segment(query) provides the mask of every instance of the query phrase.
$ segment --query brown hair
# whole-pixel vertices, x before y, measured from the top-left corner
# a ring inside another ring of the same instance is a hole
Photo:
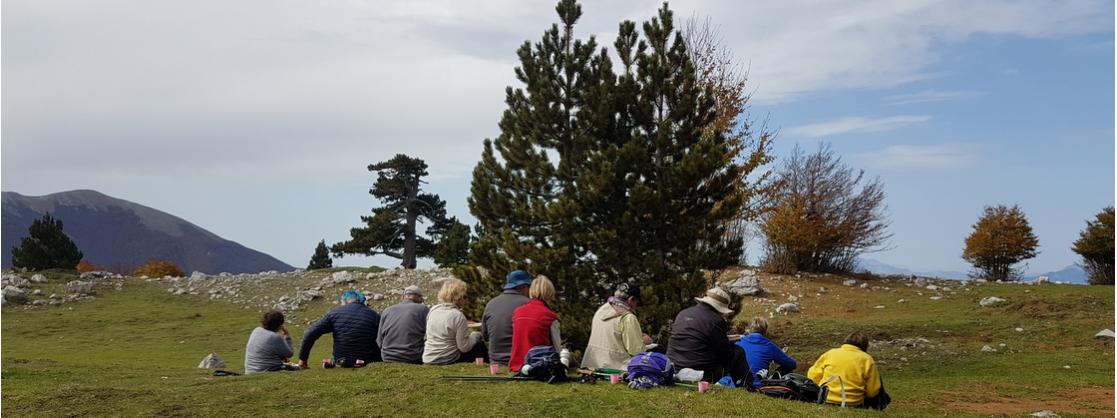
[[[757,316],[752,319],[746,328],[747,332],[756,333],[767,337],[768,322],[764,317]]]
[[[868,351],[870,343],[868,338],[865,334],[860,331],[854,331],[847,336],[843,342],[843,344],[847,344],[855,346],[859,348],[863,351]]]
[[[280,310],[271,310],[264,314],[261,319],[261,326],[270,331],[278,331],[285,321],[285,316]]]

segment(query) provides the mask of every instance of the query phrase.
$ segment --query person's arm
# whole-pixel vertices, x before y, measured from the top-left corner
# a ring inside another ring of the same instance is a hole
[[[477,342],[479,338],[477,333],[471,332],[464,314],[459,311],[449,319],[451,328],[455,330],[455,339],[458,350],[462,353],[470,351]]]
[[[796,360],[787,355],[778,345],[773,342],[769,341],[771,348],[770,348],[774,354],[774,361],[781,366],[781,374],[785,370],[789,371],[794,370],[797,366]]]
[[[809,379],[820,385],[822,384],[823,376],[826,360],[826,355],[825,353],[819,357],[809,369],[807,375]]]
[[[869,359],[866,374],[866,385],[865,394],[866,398],[871,398],[877,396],[881,389],[881,379],[876,365],[874,360]]]
[[[277,334],[277,338],[272,340],[272,350],[279,358],[288,359],[293,355],[293,344],[290,335],[285,335]]]
[[[641,352],[646,351],[641,328],[639,323],[634,314],[628,314],[622,317],[619,323],[623,346],[628,355],[633,356]]]
[[[735,345],[728,337],[728,324],[723,318],[715,323],[712,333],[709,337],[711,346],[715,348],[715,352],[720,362],[723,363],[728,362],[732,355],[732,350]]]
[[[323,334],[332,332],[333,318],[332,313],[327,313],[324,317],[307,329],[300,344],[299,359],[301,364],[308,360],[310,352],[317,339]]]
[[[481,341],[486,343],[490,340],[488,328],[488,324],[490,320],[490,314],[486,305],[486,309],[483,315],[481,322],[480,335]]]
[[[556,352],[560,352],[562,348],[561,347],[560,324],[559,320],[554,320],[550,328],[550,336],[551,340]]]
[[[385,326],[385,319],[387,316],[388,311],[386,309],[383,315],[380,316],[379,324],[376,336],[376,343],[377,347],[383,348],[383,342]]]

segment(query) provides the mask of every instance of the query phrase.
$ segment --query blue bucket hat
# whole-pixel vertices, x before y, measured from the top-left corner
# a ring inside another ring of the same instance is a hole
[[[502,289],[506,290],[511,289],[524,285],[531,285],[532,279],[530,275],[524,271],[520,270],[510,272],[506,277],[506,282]]]
[[[343,304],[347,299],[354,298],[361,304],[365,304],[366,298],[362,292],[355,290],[347,290],[343,292],[340,299]]]

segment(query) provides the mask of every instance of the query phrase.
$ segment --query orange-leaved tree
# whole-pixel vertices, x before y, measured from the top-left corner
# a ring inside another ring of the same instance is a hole
[[[1008,207],[1004,205],[986,207],[978,222],[973,225],[973,231],[965,240],[965,246],[962,258],[973,265],[975,270],[970,276],[991,280],[1015,280],[1021,274],[1021,269],[1014,268],[1013,265],[1036,256],[1039,243],[1022,210],[1017,206]]]
[[[185,276],[184,272],[173,262],[168,260],[151,260],[134,271],[132,276],[162,277],[166,276],[179,277]]]

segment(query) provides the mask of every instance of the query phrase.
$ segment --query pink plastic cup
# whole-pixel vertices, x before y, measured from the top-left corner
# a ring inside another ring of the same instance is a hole
[[[498,364],[490,364],[489,366],[489,370],[491,375],[498,375],[500,372],[500,365]]]
[[[620,375],[618,374],[611,374],[609,378],[610,384],[618,384],[620,381]]]
[[[709,389],[709,382],[705,381],[699,381],[698,384],[698,389],[699,393],[706,393]]]
[[[478,357],[476,358],[475,359],[475,364],[478,365],[484,365],[484,358],[482,357]]]

